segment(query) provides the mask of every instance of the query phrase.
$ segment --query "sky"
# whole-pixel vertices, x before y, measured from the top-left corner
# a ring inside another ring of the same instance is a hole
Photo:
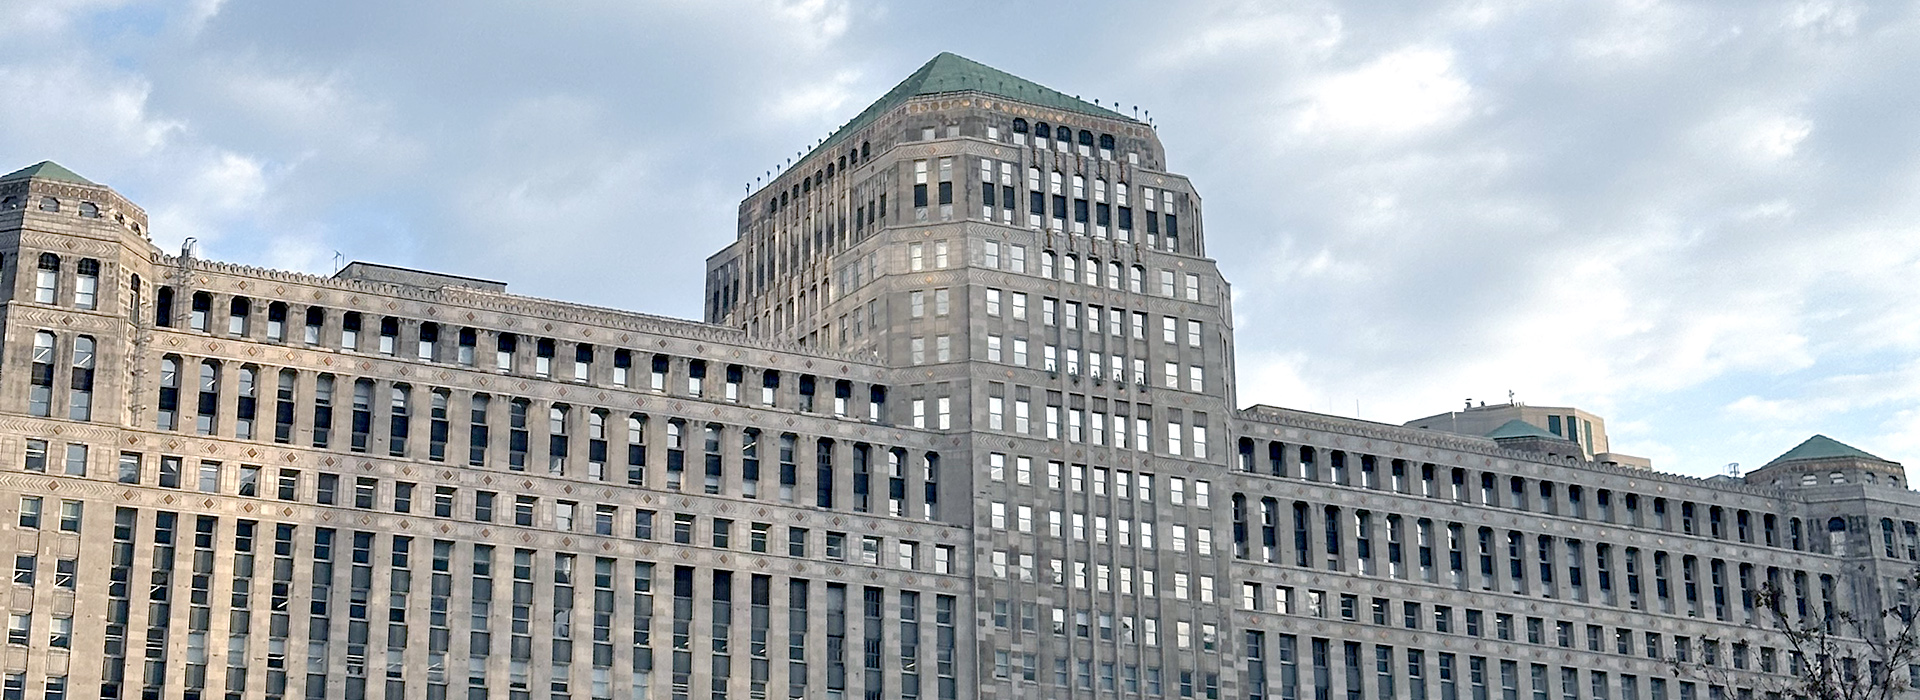
[[[172,251],[192,236],[206,258],[330,275],[339,260],[366,260],[509,281],[514,292],[695,319],[700,315],[702,260],[732,239],[738,202],[754,179],[814,144],[937,53],[949,50],[1051,87],[1151,117],[1173,170],[1190,177],[1204,199],[1208,251],[1233,285],[1240,400],[1397,423],[1482,401],[1577,406],[1606,417],[1613,448],[1697,477],[1758,467],[1817,432],[1904,464],[1920,465],[1920,39],[1920,4],[1836,1],[1194,2],[915,3],[857,0],[487,1],[6,0],[0,42],[0,172],[50,159],[117,190],[150,212],[154,243]]]

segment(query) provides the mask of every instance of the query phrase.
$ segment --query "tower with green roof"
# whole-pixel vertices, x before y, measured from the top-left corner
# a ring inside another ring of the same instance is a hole
[[[1117,110],[951,53],[941,53],[923,65],[791,164],[784,163],[740,203],[736,241],[708,260],[706,319],[757,336],[873,356],[902,373],[887,398],[910,424],[942,434],[955,469],[941,478],[972,498],[943,509],[943,518],[980,529],[975,552],[1004,557],[1015,572],[1051,566],[1047,559],[1092,562],[1086,551],[1012,554],[1017,537],[984,504],[1030,509],[1079,512],[1045,504],[1047,479],[1133,492],[1157,469],[1200,469],[1224,460],[1233,405],[1230,289],[1206,251],[1200,197],[1184,176],[1168,171],[1166,154],[1152,126]],[[980,567],[973,592],[983,614],[992,604],[1077,610],[1085,625],[1132,625],[1139,612],[1109,596],[1091,595],[1065,575],[1039,580]],[[1218,657],[1187,657],[1128,644],[1110,634],[1027,656],[1045,667],[1098,657],[1137,677],[1185,667],[1202,680],[1223,674]],[[1164,558],[1136,565],[1197,581],[1229,581],[1225,559],[1168,552]],[[1214,631],[1226,627],[1219,610],[1181,621]],[[985,633],[982,648],[1006,646],[1012,639]],[[1152,449],[1173,451],[1164,467],[1147,457]],[[1062,540],[1059,546],[1084,550],[1088,543]]]

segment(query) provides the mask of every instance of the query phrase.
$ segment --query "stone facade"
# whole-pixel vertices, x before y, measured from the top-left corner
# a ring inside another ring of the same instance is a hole
[[[705,323],[509,295],[502,283],[364,264],[329,279],[170,255],[147,242],[144,213],[107,188],[43,165],[1,179],[0,505],[15,564],[1,693],[120,698],[1265,698],[1738,697],[1785,674],[1790,660],[1751,602],[1762,582],[1800,593],[1810,613],[1893,604],[1893,580],[1920,560],[1920,507],[1897,464],[1824,445],[1793,452],[1747,479],[1694,479],[1524,450],[1493,440],[1235,403],[1230,290],[1205,252],[1199,200],[1146,125],[945,54],[740,206],[738,240],[710,260]],[[1681,653],[1718,671],[1677,676],[1668,660]]]

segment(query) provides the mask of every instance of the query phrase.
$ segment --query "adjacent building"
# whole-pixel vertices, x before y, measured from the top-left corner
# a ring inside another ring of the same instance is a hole
[[[1562,447],[1539,450],[1567,454],[1598,463],[1646,469],[1652,469],[1651,460],[1611,451],[1604,418],[1577,408],[1534,406],[1511,401],[1507,403],[1489,406],[1483,402],[1477,407],[1470,402],[1463,409],[1406,422],[1407,427],[1502,439],[1529,437],[1563,441],[1570,444]]]
[[[1592,447],[1546,450],[1554,435],[1475,437],[1236,403],[1229,287],[1206,252],[1201,202],[1146,123],[950,54],[939,55],[740,205],[737,240],[709,260],[704,322],[515,296],[500,282],[358,262],[329,278],[220,263],[153,247],[142,209],[105,187],[48,162],[0,178],[0,534],[14,564],[0,668],[3,697],[202,698],[1332,698],[1747,698],[1795,666],[1756,600],[1764,584],[1786,592],[1796,616],[1905,604],[1897,579],[1920,559],[1920,507],[1899,466],[1818,436],[1744,479],[1703,480],[1597,463]]]

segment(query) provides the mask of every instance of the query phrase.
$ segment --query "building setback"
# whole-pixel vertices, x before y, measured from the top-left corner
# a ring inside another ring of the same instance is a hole
[[[939,55],[740,205],[738,239],[709,260],[704,323],[511,295],[503,283],[358,262],[327,278],[170,255],[149,243],[145,212],[111,190],[48,162],[0,178],[0,324],[0,532],[14,552],[0,695],[9,698],[1329,698],[1743,699],[1795,666],[1755,596],[1771,582],[1799,615],[1905,604],[1896,582],[1920,560],[1920,507],[1899,466],[1818,435],[1747,477],[1704,480],[1599,463],[1552,433],[1521,429],[1483,438],[1236,403],[1229,287],[1205,252],[1200,200],[1145,123],[948,53]],[[1676,674],[1673,659],[1715,670]]]

